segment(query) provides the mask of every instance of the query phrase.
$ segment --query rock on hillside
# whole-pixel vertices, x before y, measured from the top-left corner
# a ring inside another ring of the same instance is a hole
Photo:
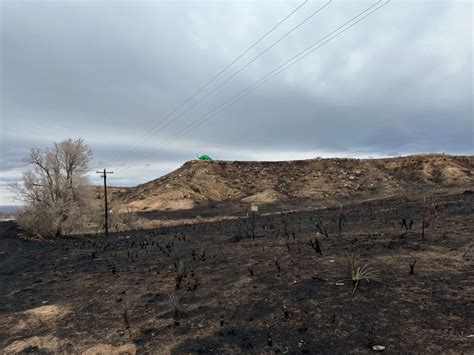
[[[177,170],[158,179],[130,188],[122,189],[114,194],[114,199],[120,202],[123,210],[128,209],[137,211],[190,209],[203,204],[225,202],[251,203],[262,204],[308,201],[314,204],[323,204],[381,197],[397,194],[404,194],[424,190],[471,187],[473,183],[474,156],[453,156],[441,154],[427,154],[396,158],[376,159],[315,159],[295,161],[268,162],[242,161],[203,161],[195,160],[187,162]]]

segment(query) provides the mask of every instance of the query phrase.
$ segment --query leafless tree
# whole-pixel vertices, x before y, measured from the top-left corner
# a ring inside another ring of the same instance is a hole
[[[84,227],[84,217],[88,213],[81,213],[89,210],[90,195],[91,191],[86,175],[92,155],[84,140],[80,139],[67,139],[58,143],[54,143],[51,147],[44,149],[32,148],[25,159],[32,167],[23,174],[23,183],[10,185],[17,198],[23,202],[25,207],[18,217],[18,224],[28,232],[46,237],[59,236],[65,233],[74,231],[79,227]]]

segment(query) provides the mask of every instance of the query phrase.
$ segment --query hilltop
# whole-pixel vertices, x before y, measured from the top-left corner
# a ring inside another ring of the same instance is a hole
[[[122,210],[143,211],[163,210],[168,211],[192,209],[207,206],[256,204],[261,205],[310,206],[327,205],[333,203],[346,203],[373,198],[382,198],[387,196],[471,188],[474,184],[474,156],[456,156],[441,154],[422,154],[403,157],[375,159],[352,159],[336,158],[270,162],[266,161],[205,161],[195,160],[189,161],[176,170],[162,177],[132,188],[114,188],[113,200],[120,205]]]

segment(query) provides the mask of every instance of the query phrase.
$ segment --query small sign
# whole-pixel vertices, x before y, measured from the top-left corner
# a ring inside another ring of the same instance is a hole
[[[254,212],[258,212],[258,206],[256,205],[251,205],[251,211]]]

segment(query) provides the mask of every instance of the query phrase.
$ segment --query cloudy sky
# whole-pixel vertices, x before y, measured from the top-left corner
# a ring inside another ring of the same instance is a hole
[[[199,154],[207,153],[216,159],[271,160],[335,156],[368,157],[402,155],[420,152],[445,152],[455,154],[473,154],[472,27],[473,6],[470,1],[443,1],[394,0],[379,9],[387,1],[260,1],[132,1],[96,0],[83,1],[1,0],[1,90],[0,205],[13,203],[5,184],[20,179],[25,168],[22,158],[30,147],[44,147],[68,137],[83,137],[93,151],[91,182],[101,183],[94,169],[106,167],[115,171],[110,183],[116,185],[132,185],[152,179],[172,170]],[[315,51],[295,62],[275,77],[266,76],[316,42]],[[352,27],[342,25],[373,5],[374,12]],[[262,78],[272,78],[252,91],[244,91]],[[230,64],[234,63],[213,81],[208,82]],[[206,84],[210,83],[190,100],[185,101]]]

